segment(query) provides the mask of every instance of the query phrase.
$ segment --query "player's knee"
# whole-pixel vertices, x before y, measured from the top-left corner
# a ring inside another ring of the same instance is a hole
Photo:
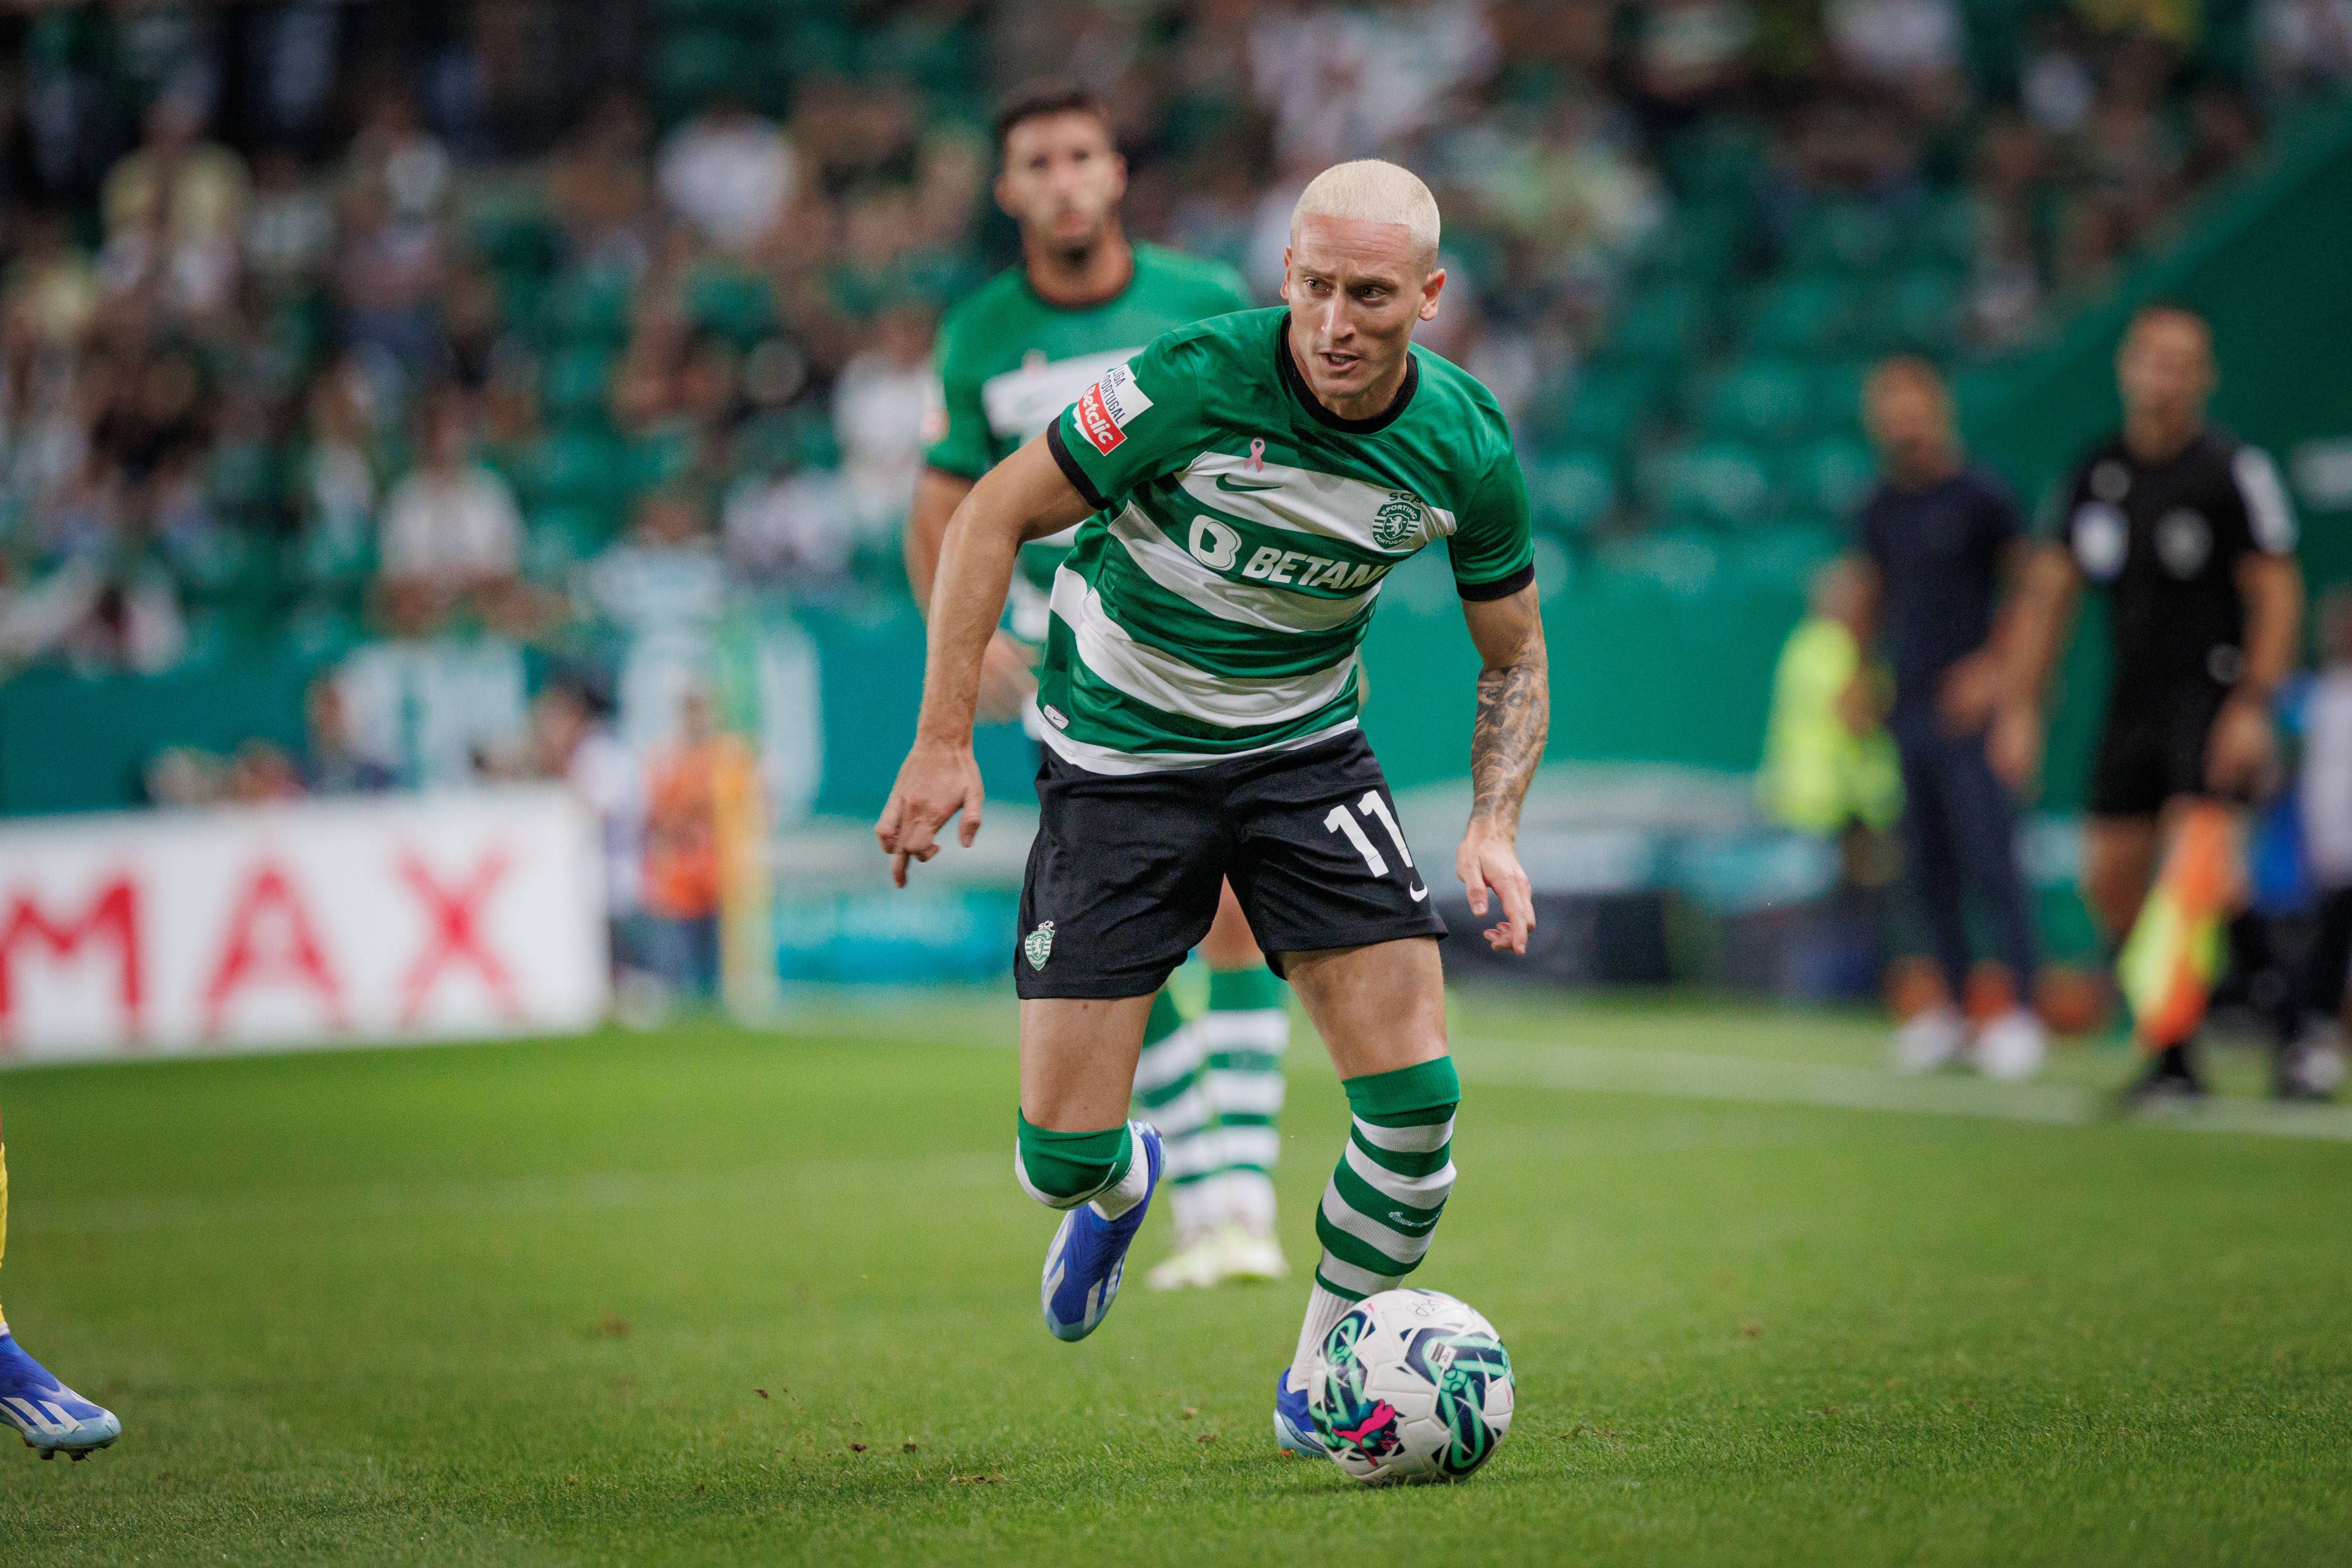
[[[1108,1190],[1124,1173],[1132,1145],[1127,1125],[1092,1131],[1058,1131],[1036,1127],[1021,1115],[1017,1127],[1015,1175],[1024,1191],[1039,1202],[1055,1209],[1073,1209]]]

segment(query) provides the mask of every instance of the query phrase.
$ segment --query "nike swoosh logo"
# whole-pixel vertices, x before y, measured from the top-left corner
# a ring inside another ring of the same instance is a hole
[[[1247,493],[1276,490],[1284,487],[1278,483],[1269,483],[1258,484],[1243,482],[1235,483],[1230,475],[1220,474],[1215,480],[1215,489],[1234,493]]]
[[[1410,889],[1410,896],[1412,901],[1419,902],[1426,899],[1428,895],[1428,889],[1424,885]]]

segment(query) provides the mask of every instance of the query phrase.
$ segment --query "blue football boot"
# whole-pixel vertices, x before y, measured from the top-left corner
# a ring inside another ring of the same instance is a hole
[[[1090,1335],[1107,1314],[1120,1287],[1125,1256],[1144,1218],[1163,1171],[1163,1152],[1160,1133],[1147,1122],[1130,1121],[1136,1157],[1146,1161],[1147,1184],[1144,1197],[1117,1220],[1105,1220],[1089,1202],[1066,1212],[1050,1245],[1042,1272],[1041,1302],[1046,1328],[1058,1339],[1072,1342]]]
[[[1307,1393],[1303,1389],[1295,1391],[1289,1387],[1289,1366],[1286,1364],[1278,1373],[1273,1420],[1277,1449],[1299,1457],[1325,1458],[1326,1449],[1317,1434],[1311,1416]]]
[[[10,1335],[0,1331],[0,1415],[21,1433],[26,1444],[49,1459],[61,1450],[78,1461],[93,1450],[110,1446],[120,1436],[121,1425],[115,1415],[86,1400],[63,1384],[21,1349]]]

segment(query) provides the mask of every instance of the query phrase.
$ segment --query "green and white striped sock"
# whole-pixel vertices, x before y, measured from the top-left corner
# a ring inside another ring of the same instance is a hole
[[[1286,985],[1261,963],[1245,968],[1210,971],[1207,1011],[1191,1026],[1201,1035],[1202,1079],[1216,1127],[1217,1170],[1208,1182],[1214,1193],[1211,1204],[1219,1221],[1237,1221],[1255,1236],[1273,1234],[1276,1203],[1271,1175],[1280,1152],[1278,1121],[1285,1096],[1283,1060],[1291,1032]]]
[[[1324,1194],[1316,1227],[1324,1250],[1317,1272],[1318,1282],[1339,1296],[1356,1300],[1392,1287],[1419,1266],[1455,1179],[1449,1146],[1460,1085],[1450,1058],[1441,1058],[1409,1068],[1347,1079],[1343,1085],[1354,1113],[1350,1139]]]
[[[1202,1040],[1196,1023],[1184,1022],[1170,992],[1164,988],[1153,998],[1133,1086],[1138,1115],[1159,1129],[1163,1143],[1163,1175],[1180,1246],[1213,1226],[1216,1216],[1208,1210],[1213,1195],[1207,1181],[1217,1169],[1218,1143],[1215,1114],[1202,1080]]]
[[[1441,1058],[1409,1068],[1349,1079],[1343,1082],[1354,1116],[1350,1138],[1323,1195],[1316,1229],[1323,1247],[1293,1363],[1292,1386],[1304,1388],[1323,1340],[1350,1303],[1394,1287],[1420,1265],[1455,1178],[1449,1147],[1460,1086],[1451,1058]]]

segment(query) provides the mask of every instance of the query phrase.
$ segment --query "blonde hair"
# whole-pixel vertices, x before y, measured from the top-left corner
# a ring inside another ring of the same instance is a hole
[[[1291,241],[1296,246],[1304,218],[1314,216],[1403,226],[1423,268],[1434,264],[1441,234],[1439,208],[1426,184],[1409,170],[1386,161],[1368,159],[1339,163],[1327,169],[1307,184],[1294,208],[1290,228]]]

